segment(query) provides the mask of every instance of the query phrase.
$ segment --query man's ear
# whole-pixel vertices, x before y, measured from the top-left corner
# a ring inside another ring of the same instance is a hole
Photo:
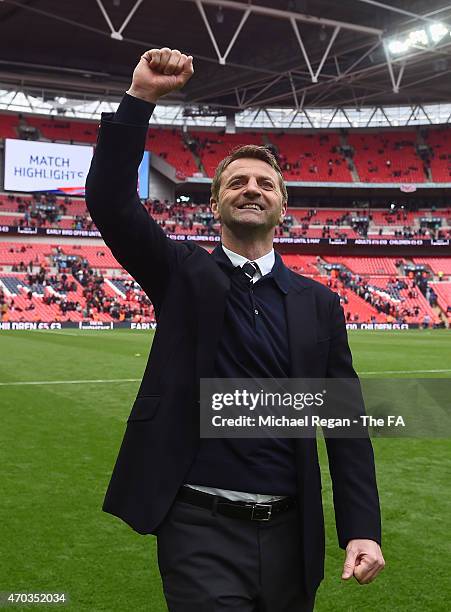
[[[219,221],[221,218],[219,210],[219,205],[216,199],[212,197],[210,199],[210,205],[215,221]]]
[[[281,212],[279,218],[279,223],[282,223],[286,215],[287,211],[287,201],[283,201],[285,202],[282,202]]]

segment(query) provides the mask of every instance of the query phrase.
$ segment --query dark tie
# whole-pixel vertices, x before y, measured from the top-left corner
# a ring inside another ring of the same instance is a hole
[[[251,283],[253,278],[255,274],[259,270],[258,263],[247,261],[241,268],[250,283]]]

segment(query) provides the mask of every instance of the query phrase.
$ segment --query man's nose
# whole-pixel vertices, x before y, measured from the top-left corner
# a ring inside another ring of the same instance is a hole
[[[245,187],[244,194],[255,197],[260,195],[261,194],[261,190],[259,185],[256,179],[252,177],[250,177]]]

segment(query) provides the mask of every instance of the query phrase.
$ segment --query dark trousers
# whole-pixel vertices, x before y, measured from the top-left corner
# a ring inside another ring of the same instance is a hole
[[[247,521],[216,514],[209,510],[177,500],[157,532],[158,562],[169,612],[309,612],[313,610],[314,598],[306,597],[302,587],[302,572],[300,556],[301,542],[296,508],[288,510],[268,522]]]

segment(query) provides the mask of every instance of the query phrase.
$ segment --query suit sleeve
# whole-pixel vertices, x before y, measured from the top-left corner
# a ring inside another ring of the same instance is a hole
[[[325,437],[332,483],[337,533],[340,547],[345,548],[350,539],[371,539],[381,544],[381,526],[379,500],[376,480],[373,449],[368,435],[361,438],[341,438]],[[352,358],[348,342],[344,315],[338,296],[335,296],[332,307],[331,318],[332,323],[331,344],[329,354],[327,378],[358,379],[352,364]],[[353,402],[357,404],[351,407],[353,414],[365,414],[363,399],[358,382],[358,392],[354,396]]]
[[[134,277],[151,299],[157,313],[164,296],[170,276],[178,264],[188,253],[186,248],[168,239],[159,225],[150,216],[141,203],[137,191],[137,174],[144,150],[148,124],[124,123],[127,118],[127,113],[118,111],[120,121],[116,121],[113,113],[103,113],[95,152],[92,161],[86,184],[86,201],[88,209],[105,242],[121,265]],[[128,101],[129,106],[134,103]]]

